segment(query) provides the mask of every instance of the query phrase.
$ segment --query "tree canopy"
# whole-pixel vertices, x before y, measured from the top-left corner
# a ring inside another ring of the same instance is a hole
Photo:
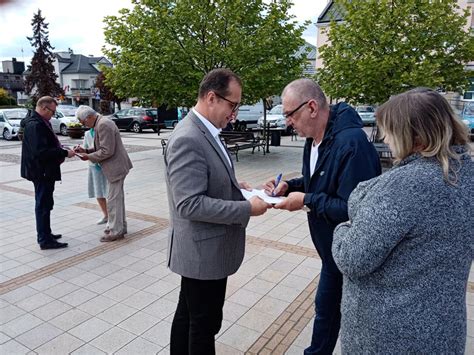
[[[28,67],[25,82],[25,91],[32,97],[34,104],[41,96],[50,96],[55,97],[65,94],[56,81],[57,77],[53,64],[54,59],[52,52],[53,48],[49,41],[48,23],[45,22],[45,18],[41,16],[41,9],[34,15],[31,23],[33,28],[33,37],[27,37],[35,51],[31,63]]]
[[[242,77],[244,101],[248,103],[279,93],[288,82],[301,76],[305,56],[298,57],[294,55],[304,42],[301,35],[305,25],[298,25],[288,13],[292,4],[290,0],[283,0],[267,4],[260,0],[214,0],[210,1],[194,0],[133,0],[134,6],[132,10],[122,9],[119,16],[105,17],[105,37],[108,44],[104,51],[114,64],[114,68],[104,68],[107,83],[118,96],[133,96],[150,100],[158,105],[164,103],[175,106],[190,106],[196,101],[198,85],[205,73],[215,68],[227,67]]]
[[[342,22],[331,21],[328,34],[329,42],[320,48],[320,54],[324,62],[324,67],[318,70],[317,78],[326,93],[334,98],[343,98],[352,103],[376,104],[386,101],[390,96],[418,86],[441,88],[451,91],[460,91],[467,85],[469,73],[464,68],[465,64],[474,59],[474,39],[465,28],[468,14],[460,12],[456,0],[430,1],[408,0],[370,0],[364,1],[336,0],[334,6],[339,6],[344,14]]]
[[[0,107],[3,106],[17,105],[16,104],[16,100],[12,97],[11,97],[6,89],[0,87]]]

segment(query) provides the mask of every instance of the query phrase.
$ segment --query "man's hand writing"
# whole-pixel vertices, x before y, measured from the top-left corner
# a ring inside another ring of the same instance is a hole
[[[81,146],[79,145],[74,147],[74,152],[79,153],[86,153],[86,150]]]
[[[284,196],[286,192],[288,189],[288,184],[284,181],[280,181],[280,182],[276,188],[275,187],[275,180],[273,179],[271,180],[266,182],[263,186],[264,189],[266,194],[270,196]]]

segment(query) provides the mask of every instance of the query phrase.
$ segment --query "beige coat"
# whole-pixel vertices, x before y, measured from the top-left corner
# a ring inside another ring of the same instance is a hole
[[[129,157],[125,149],[121,139],[120,133],[115,123],[110,119],[99,116],[96,121],[95,128],[94,147],[87,150],[90,161],[94,163],[99,163],[105,176],[109,182],[114,182],[125,178],[129,171],[133,166]]]

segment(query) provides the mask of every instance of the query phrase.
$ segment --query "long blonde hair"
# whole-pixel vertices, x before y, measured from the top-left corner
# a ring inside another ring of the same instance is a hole
[[[434,157],[440,162],[445,180],[451,184],[455,184],[457,180],[457,173],[459,169],[461,156],[453,149],[454,145],[468,146],[468,133],[467,128],[456,116],[446,99],[437,92],[427,88],[416,88],[393,97],[377,109],[376,114],[377,124],[382,134],[390,140],[392,151],[396,163],[413,153],[417,152],[426,157]],[[455,160],[450,163],[450,158]]]

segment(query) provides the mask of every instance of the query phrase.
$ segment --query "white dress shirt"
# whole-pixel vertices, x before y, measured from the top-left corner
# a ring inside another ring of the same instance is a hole
[[[219,137],[219,133],[221,132],[221,129],[216,128],[209,120],[202,115],[194,108],[191,109],[194,113],[201,121],[206,127],[214,138],[227,159],[228,162],[230,167],[232,167],[232,164],[229,156]]]

